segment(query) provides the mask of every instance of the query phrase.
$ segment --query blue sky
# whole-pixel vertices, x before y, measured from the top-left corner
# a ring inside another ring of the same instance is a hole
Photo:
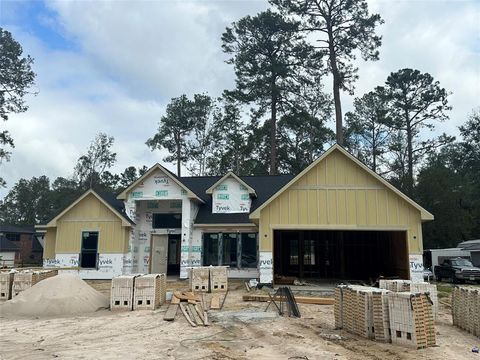
[[[85,150],[97,132],[103,131],[115,137],[115,150],[118,154],[118,161],[113,171],[121,171],[128,166],[151,165],[162,160],[165,154],[150,151],[144,143],[155,131],[169,99],[187,93],[207,92],[214,96],[220,95],[222,90],[233,86],[234,76],[232,67],[224,63],[225,57],[221,50],[220,36],[227,25],[245,15],[254,14],[267,8],[268,2],[255,0],[247,1],[206,0],[200,1],[4,1],[0,2],[0,23],[22,44],[25,53],[35,58],[37,96],[26,97],[30,108],[26,113],[11,115],[9,121],[1,125],[10,131],[16,142],[11,161],[0,165],[0,171],[10,187],[21,178],[44,175],[52,178],[72,175],[76,160]],[[370,9],[381,14],[386,23],[378,29],[384,38],[379,61],[366,63],[358,59],[360,78],[356,85],[356,96],[360,96],[384,82],[389,73],[404,67],[411,67],[429,73],[452,93],[450,120],[437,126],[436,133],[457,134],[457,127],[465,121],[472,109],[480,105],[480,1],[436,1],[370,0]],[[351,109],[353,97],[342,93],[343,108],[347,111]],[[330,92],[330,79],[326,78],[326,91]],[[0,196],[5,195],[8,189],[0,189]]]

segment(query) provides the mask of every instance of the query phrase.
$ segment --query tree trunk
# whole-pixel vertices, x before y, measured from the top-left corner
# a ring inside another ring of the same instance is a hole
[[[270,140],[270,169],[269,174],[271,175],[275,175],[276,173],[276,112],[277,114],[276,101],[275,96],[272,96],[271,107],[271,117]]]
[[[375,126],[373,123],[372,138],[372,150],[373,160],[372,169],[375,173],[376,171],[376,150],[377,152],[376,146],[377,148],[375,133]]]
[[[180,141],[177,141],[177,145],[176,143],[177,149],[177,176],[180,177],[181,175],[181,150]]]
[[[412,136],[412,131],[411,124],[410,122],[408,113],[406,113],[406,121],[407,143],[407,155],[408,157],[407,162],[408,160],[407,167],[407,185],[408,195],[411,196],[413,195],[413,159]]]
[[[331,27],[328,27],[329,57],[333,78],[333,92],[335,109],[336,123],[336,140],[338,144],[342,146],[344,145],[343,130],[343,125],[340,92],[341,78],[338,69],[335,50],[334,45],[333,33]]]

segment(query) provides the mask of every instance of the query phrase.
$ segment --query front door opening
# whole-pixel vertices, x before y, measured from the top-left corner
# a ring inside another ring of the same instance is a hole
[[[169,234],[168,237],[168,265],[167,267],[169,275],[175,275],[180,273],[180,258],[181,234]]]
[[[79,263],[81,268],[97,268],[98,252],[98,232],[84,231],[82,234],[82,243],[80,256]]]
[[[274,275],[279,276],[294,276],[302,279],[307,278],[330,279],[363,280],[376,280],[379,276],[409,278],[408,249],[405,231],[358,231],[278,230],[274,232]]]
[[[168,260],[168,235],[162,235],[152,235],[151,258],[151,265],[150,272],[152,273],[167,274]]]

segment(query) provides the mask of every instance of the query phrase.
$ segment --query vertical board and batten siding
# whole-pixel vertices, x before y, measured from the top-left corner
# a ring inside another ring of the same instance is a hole
[[[90,194],[83,199],[59,219],[57,221],[56,240],[55,253],[59,254],[63,253],[68,254],[81,252],[82,231],[99,231],[98,246],[98,253],[124,253],[128,244],[128,237],[129,227],[123,227],[120,218],[92,194]]]
[[[420,211],[407,202],[342,153],[338,151],[333,151],[294,183],[269,204],[261,210],[259,222],[261,251],[272,251],[273,229],[282,229],[379,230],[407,230],[409,253],[421,253],[422,249],[421,216]]]
[[[44,241],[43,258],[46,259],[53,259],[55,258],[56,236],[56,228],[50,228],[46,230]]]

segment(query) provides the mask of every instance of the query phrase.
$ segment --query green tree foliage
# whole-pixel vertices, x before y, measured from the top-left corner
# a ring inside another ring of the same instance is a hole
[[[378,49],[381,45],[381,37],[375,34],[376,27],[383,22],[379,14],[369,14],[367,0],[271,0],[269,1],[284,13],[293,17],[298,17],[303,21],[299,29],[310,33],[314,36],[319,48],[327,55],[328,68],[333,77],[333,94],[335,107],[337,143],[343,146],[343,124],[340,94],[341,90],[353,93],[353,84],[358,77],[357,73],[358,69],[352,64],[358,51],[364,60],[378,60],[379,56]]]
[[[111,148],[112,148],[114,142],[114,138],[104,133],[99,133],[91,143],[87,151],[87,153],[79,158],[75,167],[75,175],[82,187],[83,186],[91,188],[102,182],[102,176],[105,171],[113,166],[116,161],[116,153],[112,152]],[[103,181],[107,181],[108,173],[103,177]]]
[[[211,151],[208,157],[207,162],[208,173],[212,175],[225,175],[229,170],[237,174],[247,174],[248,170],[244,167],[250,157],[247,144],[248,138],[248,126],[241,119],[242,114],[239,106],[231,99],[223,98],[214,113],[212,126],[210,134],[211,144]]]
[[[298,174],[323,153],[325,145],[333,142],[335,137],[334,133],[326,127],[322,120],[303,111],[301,112],[293,112],[281,118],[278,125],[279,127],[279,160],[281,172],[285,173]]]
[[[314,76],[314,71],[318,75],[321,68],[320,54],[315,52],[312,46],[308,45],[299,31],[297,22],[287,20],[280,14],[267,10],[255,16],[247,16],[232,24],[232,28],[228,26],[222,37],[224,52],[232,56],[226,62],[234,65],[236,80],[236,87],[234,91],[226,93],[243,103],[255,105],[255,117],[259,117],[268,112],[270,116],[269,137],[270,145],[269,174],[275,174],[277,170],[277,123],[278,113],[286,113],[297,104],[295,100],[309,87],[314,86],[319,83],[319,79]]]
[[[391,140],[392,128],[384,93],[383,88],[378,88],[354,100],[354,110],[345,114],[349,144],[348,148],[374,171],[377,172],[379,166],[385,164],[386,160],[384,156],[387,152]]]
[[[17,224],[21,225],[32,224],[36,224],[43,221],[46,221],[52,212],[53,208],[51,200],[49,196],[50,190],[50,186],[49,179],[44,175],[39,177],[34,177],[30,180],[20,179],[13,187],[4,199],[0,204],[0,222],[7,224]]]
[[[166,113],[160,120],[158,131],[154,136],[146,141],[146,145],[152,150],[158,149],[160,150],[165,149],[170,154],[163,159],[168,162],[176,162],[177,168],[177,175],[181,176],[181,165],[186,163],[191,159],[199,162],[199,168],[204,166],[203,160],[204,150],[208,145],[207,124],[212,105],[212,101],[208,95],[200,94],[195,94],[192,101],[185,94],[177,98],[172,98],[170,102],[167,106]],[[193,136],[193,141],[188,139]]]
[[[22,46],[12,37],[10,32],[0,27],[0,116],[4,121],[8,120],[8,113],[16,113],[25,112],[28,108],[25,102],[24,98],[28,91],[34,84],[35,74],[31,67],[34,60],[28,55],[24,58]],[[13,140],[8,131],[0,129],[0,166],[3,161],[9,161],[11,152],[7,148],[13,148],[14,144]],[[5,180],[0,176],[0,186],[5,186]]]
[[[414,174],[415,168],[425,156],[437,148],[453,141],[453,138],[444,134],[437,138],[422,140],[420,136],[422,128],[433,130],[436,122],[445,121],[448,117],[446,112],[452,108],[448,104],[448,93],[430,74],[410,69],[402,69],[389,75],[384,87],[378,89],[385,94],[385,98],[388,104],[388,110],[392,128],[400,133],[395,138],[397,151],[404,151],[406,155],[405,162],[396,162],[397,171],[405,175],[404,179],[399,179],[402,189],[412,196],[414,185]]]

